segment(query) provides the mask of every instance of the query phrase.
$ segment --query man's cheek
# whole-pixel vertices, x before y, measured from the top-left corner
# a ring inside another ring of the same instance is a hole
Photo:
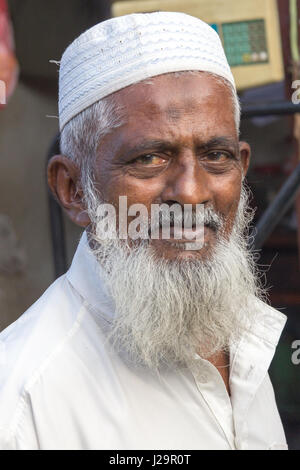
[[[225,205],[223,205],[222,209],[218,209],[218,207],[216,207],[217,213],[218,211],[223,218],[224,222],[224,227],[223,227],[226,233],[228,233],[232,230],[237,212],[240,195],[238,194],[234,200]]]

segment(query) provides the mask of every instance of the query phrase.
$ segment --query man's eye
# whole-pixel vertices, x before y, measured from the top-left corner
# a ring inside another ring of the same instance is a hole
[[[226,152],[218,151],[216,152],[212,152],[207,155],[208,160],[215,162],[223,162],[229,159],[231,159],[233,158],[231,154]]]
[[[148,165],[158,165],[164,163],[166,160],[163,158],[155,155],[149,154],[147,155],[146,155],[139,157],[133,161],[135,162]]]

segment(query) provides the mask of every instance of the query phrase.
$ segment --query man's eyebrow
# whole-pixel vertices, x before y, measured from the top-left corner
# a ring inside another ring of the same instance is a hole
[[[119,157],[120,159],[124,160],[128,159],[131,155],[136,155],[142,153],[146,151],[158,150],[163,151],[173,151],[179,147],[173,142],[166,141],[164,140],[152,139],[150,140],[144,141],[134,146],[128,148],[128,146],[124,152],[123,151]]]
[[[217,136],[212,138],[206,142],[199,142],[199,144],[195,147],[199,150],[211,150],[209,149],[220,147],[218,146],[230,148],[237,150],[238,146],[238,143],[236,139],[231,137],[225,136]]]
[[[178,152],[180,145],[174,141],[170,141],[155,139],[151,139],[142,142],[138,144],[131,147],[127,147],[126,150],[119,155],[119,159],[125,161],[131,156],[140,154],[146,151],[165,151]],[[229,147],[235,150],[237,149],[237,143],[236,139],[230,137],[224,136],[219,136],[217,137],[213,137],[207,141],[199,140],[195,142],[195,149],[198,151],[206,151],[221,146],[229,148]]]

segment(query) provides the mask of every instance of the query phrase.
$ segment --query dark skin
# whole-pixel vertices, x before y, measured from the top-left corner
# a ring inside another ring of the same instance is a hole
[[[212,206],[224,219],[224,236],[230,236],[239,201],[242,179],[246,175],[250,158],[250,146],[244,142],[239,142],[235,126],[231,96],[230,92],[226,86],[205,73],[194,75],[187,74],[175,77],[170,74],[154,77],[152,85],[140,83],[122,90],[115,94],[119,104],[125,109],[126,119],[124,125],[112,131],[102,140],[94,170],[96,186],[104,199],[118,207],[119,196],[126,195],[128,204],[141,203],[146,205],[149,215],[151,204],[173,203]],[[87,228],[90,222],[82,202],[82,189],[79,184],[81,171],[64,155],[57,155],[50,160],[48,170],[49,185],[58,200],[71,219],[77,224]],[[205,246],[200,250],[181,250],[171,244],[172,240],[151,240],[151,245],[157,256],[169,259],[187,259],[197,257],[201,259],[207,256],[216,242],[216,232],[209,228],[205,228]],[[221,367],[228,364],[228,358],[222,353],[209,359],[219,369],[229,393],[229,367]]]

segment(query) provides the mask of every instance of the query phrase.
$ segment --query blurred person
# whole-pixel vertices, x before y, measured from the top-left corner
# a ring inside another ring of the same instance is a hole
[[[217,33],[199,19],[180,13],[157,12],[148,14],[132,14],[102,22],[85,32],[67,48],[60,63],[59,106],[61,153],[51,159],[48,169],[48,179],[51,190],[71,220],[85,229],[68,272],[54,282],[34,305],[0,335],[2,354],[0,405],[0,448],[5,449],[286,449],[287,445],[268,372],[275,349],[286,320],[285,316],[268,305],[253,256],[248,248],[248,231],[253,215],[248,202],[249,194],[245,182],[250,156],[249,144],[239,141],[240,108],[234,80]],[[155,207],[192,207],[191,228],[197,227],[196,207],[203,206],[201,247],[184,231],[181,237],[175,236],[175,228],[182,223],[175,214],[160,218],[154,227],[150,215]],[[121,199],[125,196],[128,209],[140,205],[148,215],[144,219],[147,237],[129,237],[129,228],[134,221],[134,212],[120,212]],[[102,205],[116,209],[116,236],[105,237],[100,229],[103,221]],[[165,221],[170,223],[170,238],[162,236]],[[155,227],[159,236],[152,237]]]
[[[13,92],[16,85],[18,73],[18,68],[17,61],[14,54],[14,45],[12,27],[9,18],[6,0],[0,0],[0,108],[7,104],[7,101]]]

